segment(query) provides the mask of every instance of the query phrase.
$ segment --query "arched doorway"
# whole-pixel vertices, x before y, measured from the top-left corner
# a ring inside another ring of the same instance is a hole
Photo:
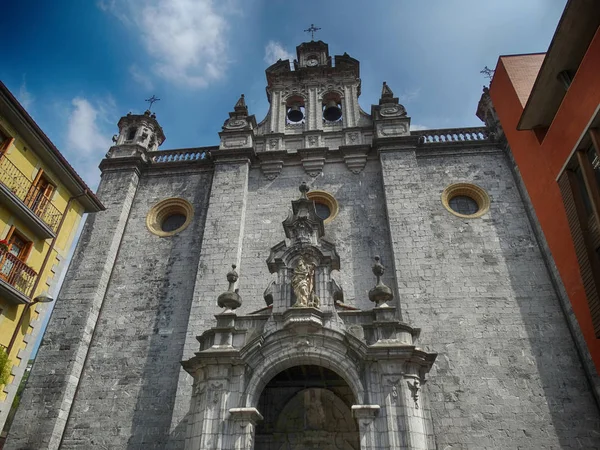
[[[285,369],[270,380],[261,393],[257,409],[263,414],[264,420],[257,425],[255,435],[255,450],[360,450],[359,431],[351,412],[351,406],[356,402],[351,389],[344,379],[331,370],[317,365],[301,365]]]

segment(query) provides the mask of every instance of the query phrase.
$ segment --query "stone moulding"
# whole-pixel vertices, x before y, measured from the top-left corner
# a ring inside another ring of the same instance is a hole
[[[371,147],[367,145],[352,145],[348,146],[341,146],[339,149],[343,156],[345,163],[347,167],[352,173],[357,174],[361,172],[364,168],[367,161],[367,157]]]
[[[286,157],[287,153],[286,151],[270,151],[268,152],[262,152],[257,154],[259,161],[261,171],[266,178],[272,181],[279,176],[284,165],[284,161]]]
[[[319,175],[322,171],[325,164],[326,159],[326,155],[328,148],[324,147],[320,147],[318,148],[314,148],[298,150],[298,153],[301,157],[301,161],[305,171],[308,175],[314,178]]]

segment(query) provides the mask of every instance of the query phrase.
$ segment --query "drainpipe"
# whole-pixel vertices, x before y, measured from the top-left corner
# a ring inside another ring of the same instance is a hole
[[[46,268],[51,255],[54,249],[56,242],[68,213],[72,201],[86,195],[87,192],[83,192],[75,196],[70,197],[65,208],[65,211],[58,226],[49,248],[46,254],[38,275],[33,286],[29,296],[33,301],[29,303],[27,303],[20,317],[16,328],[6,349],[6,352],[9,357],[25,317],[30,307],[40,302],[48,302],[48,300],[42,300],[51,297],[40,296],[35,299],[32,298],[39,285]]]

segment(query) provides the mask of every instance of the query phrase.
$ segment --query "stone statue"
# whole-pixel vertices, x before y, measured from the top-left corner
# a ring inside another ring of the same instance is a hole
[[[294,307],[313,307],[318,308],[320,304],[319,298],[317,296],[314,291],[314,265],[307,263],[302,256],[294,270],[294,272],[291,283],[296,299]]]

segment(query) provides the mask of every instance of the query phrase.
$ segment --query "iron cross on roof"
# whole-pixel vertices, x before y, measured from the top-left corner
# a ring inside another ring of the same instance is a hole
[[[314,33],[319,30],[321,30],[321,28],[317,27],[316,28],[314,24],[310,24],[312,25],[307,29],[303,31],[306,32],[310,32],[311,34],[311,41],[314,41]]]
[[[152,107],[155,102],[159,101],[161,100],[154,95],[148,99],[145,100],[145,102],[149,102],[149,109],[150,111]]]

